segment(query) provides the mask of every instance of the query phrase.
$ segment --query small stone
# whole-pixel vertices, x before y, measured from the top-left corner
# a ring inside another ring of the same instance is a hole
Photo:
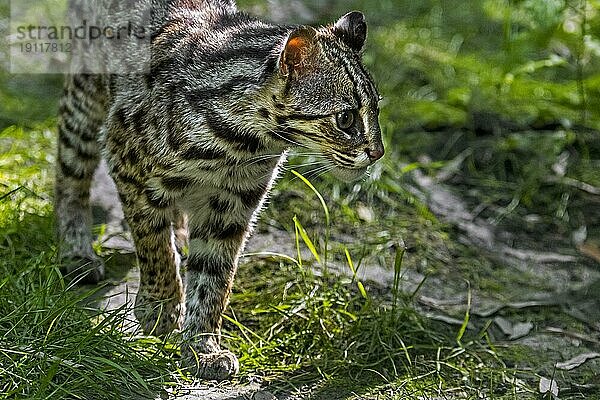
[[[253,395],[252,400],[277,400],[277,398],[271,393],[267,391],[258,391]]]
[[[375,219],[374,212],[371,208],[363,204],[359,204],[357,208],[357,213],[359,218],[364,221],[367,222],[371,222]]]

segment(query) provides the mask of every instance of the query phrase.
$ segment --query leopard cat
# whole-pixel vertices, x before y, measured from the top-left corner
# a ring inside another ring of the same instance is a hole
[[[228,302],[240,254],[290,148],[304,147],[319,154],[334,174],[345,180],[357,179],[384,154],[378,117],[380,96],[361,60],[368,29],[363,14],[354,10],[326,27],[269,24],[237,10],[234,0],[142,0],[152,11],[151,62],[147,73],[115,74],[73,73],[67,76],[59,113],[55,203],[62,261],[68,273],[80,274],[86,282],[96,282],[104,278],[104,265],[92,248],[89,194],[92,177],[101,158],[105,158],[117,187],[127,221],[133,237],[141,275],[134,313],[146,333],[161,336],[177,329],[183,329],[182,362],[200,378],[220,380],[231,378],[240,368],[236,356],[220,347],[221,316]],[[188,249],[184,266],[182,248]]]

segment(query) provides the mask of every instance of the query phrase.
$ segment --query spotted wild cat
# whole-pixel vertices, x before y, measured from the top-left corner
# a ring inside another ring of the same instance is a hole
[[[331,25],[317,28],[306,26],[279,26],[263,22],[237,10],[233,0],[142,0],[135,9],[151,9],[151,65],[147,74],[72,74],[67,77],[60,109],[58,159],[56,179],[56,213],[61,242],[61,256],[69,272],[83,272],[87,282],[102,280],[105,266],[92,249],[89,202],[90,181],[101,157],[105,158],[116,184],[135,243],[141,278],[135,313],[145,332],[163,335],[177,328],[184,328],[183,361],[202,378],[223,380],[238,372],[238,361],[230,351],[220,349],[221,315],[227,305],[240,253],[289,149],[300,146],[318,151],[341,179],[350,180],[361,177],[369,166],[384,155],[378,119],[379,95],[360,58],[368,30],[362,13],[350,12]],[[190,247],[182,278],[181,248]],[[102,0],[111,8],[118,0]],[[82,0],[71,0],[74,7]]]

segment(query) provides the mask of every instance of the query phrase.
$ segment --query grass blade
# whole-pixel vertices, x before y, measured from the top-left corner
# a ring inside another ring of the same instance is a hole
[[[459,345],[463,346],[462,345],[461,341],[465,333],[469,323],[470,317],[470,312],[472,300],[472,295],[471,291],[470,284],[469,285],[467,299],[467,307],[464,318],[463,323],[457,335],[456,339]]]
[[[329,210],[324,199],[317,189],[312,185],[313,184],[301,174],[295,170],[290,171],[305,183],[315,194],[319,200],[324,211],[327,225],[328,227],[330,224],[330,215]]]
[[[354,264],[350,254],[347,248],[345,249],[345,253],[348,263],[348,264],[353,274],[353,281],[356,280],[358,289],[361,294],[363,298],[368,299],[368,296],[363,284],[359,279],[358,281],[357,273],[358,271]]]
[[[317,250],[313,243],[309,237],[306,231],[301,224],[298,219],[295,215],[293,219],[295,226],[296,230],[299,234],[303,241],[311,252],[317,261],[317,262],[321,263],[321,260]]]

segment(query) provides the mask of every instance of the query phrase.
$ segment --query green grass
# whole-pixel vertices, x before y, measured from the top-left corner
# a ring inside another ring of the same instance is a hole
[[[51,169],[52,158],[48,150],[53,147],[54,137],[45,126],[30,130],[9,128],[0,133],[0,185],[0,282],[0,398],[54,399],[65,398],[147,398],[160,392],[170,383],[175,383],[175,370],[170,350],[162,342],[123,334],[118,328],[123,324],[122,309],[105,314],[92,306],[92,297],[100,288],[83,291],[74,289],[62,276],[57,265],[50,197]]]
[[[240,273],[241,293],[234,295],[235,317],[245,325],[228,324],[231,337],[228,341],[233,348],[242,349],[244,372],[263,376],[277,389],[299,388],[306,384],[319,387],[314,394],[317,398],[345,398],[353,393],[364,398],[370,398],[378,393],[387,393],[378,398],[410,398],[411,394],[435,396],[454,392],[474,396],[480,393],[505,393],[510,386],[508,377],[517,372],[503,365],[501,357],[476,337],[466,336],[463,344],[457,342],[458,329],[427,319],[417,313],[409,298],[404,296],[395,303],[386,302],[369,294],[362,295],[355,280],[329,276],[317,277],[299,268],[282,265],[269,287],[264,281],[243,279],[247,276],[267,276],[264,269],[272,269],[273,265],[253,265],[250,270]],[[496,384],[481,381],[482,377],[496,378]],[[252,288],[247,288],[247,281],[253,282]],[[282,294],[281,286],[288,289]]]

